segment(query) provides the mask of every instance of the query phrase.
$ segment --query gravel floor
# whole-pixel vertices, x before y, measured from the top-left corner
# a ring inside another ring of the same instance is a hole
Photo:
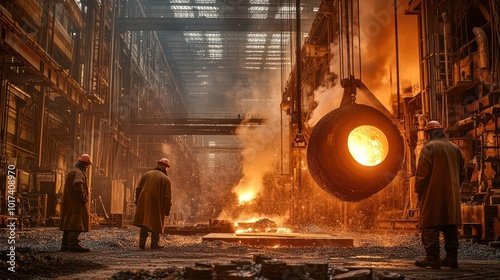
[[[426,274],[436,274],[425,269],[416,270],[412,265],[414,260],[423,257],[423,250],[417,233],[336,232],[335,236],[342,238],[353,238],[355,247],[347,248],[323,247],[284,247],[244,246],[219,241],[211,242],[202,242],[202,236],[162,236],[160,243],[166,247],[160,250],[138,250],[138,228],[132,226],[127,228],[95,228],[81,235],[82,245],[91,248],[90,253],[79,253],[59,252],[61,233],[57,228],[35,228],[16,233],[16,273],[8,272],[8,258],[7,230],[0,231],[3,242],[0,247],[2,262],[0,268],[0,279],[42,279],[46,278],[75,279],[163,279],[169,275],[169,279],[182,278],[183,268],[198,263],[225,263],[236,260],[251,260],[254,255],[266,255],[290,264],[299,264],[315,262],[327,262],[333,267],[367,267],[374,270],[374,276],[383,272],[398,272],[406,276],[406,279],[500,279],[500,249],[461,240],[459,255],[461,267],[458,272],[444,269],[439,270],[442,275],[429,278]]]

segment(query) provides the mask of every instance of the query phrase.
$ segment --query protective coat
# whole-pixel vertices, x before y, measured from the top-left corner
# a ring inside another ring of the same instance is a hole
[[[146,226],[150,231],[154,232],[163,233],[164,227],[164,217],[169,214],[171,205],[171,183],[169,178],[163,170],[158,168],[154,170],[146,172],[140,180],[136,192],[136,205],[137,205],[135,214],[134,225],[139,226]]]
[[[460,226],[462,221],[461,217],[460,198],[460,186],[466,175],[465,159],[459,147],[447,139],[442,130],[431,131],[431,140],[426,143],[423,147],[420,154],[417,167],[416,174],[415,192],[417,193],[420,206],[420,215],[419,228],[426,228],[443,225],[455,225]]]
[[[60,220],[60,230],[79,231],[86,232],[90,230],[90,212],[88,203],[89,199],[89,191],[86,173],[82,169],[75,167],[70,169],[70,170],[66,177],[62,196]]]

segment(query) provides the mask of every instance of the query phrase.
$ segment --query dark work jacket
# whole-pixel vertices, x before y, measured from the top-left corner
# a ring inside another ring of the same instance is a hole
[[[141,178],[136,189],[136,209],[134,221],[134,225],[139,226],[146,226],[151,231],[153,232],[164,233],[164,217],[170,212],[171,204],[171,182],[165,171],[157,167],[156,169],[145,173]]]
[[[89,190],[86,173],[77,164],[75,167],[71,168],[66,177],[65,180],[61,205],[60,223],[59,230],[82,231],[86,232],[90,230],[90,214],[88,202],[89,198]]]
[[[465,159],[459,147],[447,139],[442,130],[436,129],[431,132],[431,140],[424,145],[419,156],[416,172],[415,192],[417,193],[420,206],[420,215],[419,228],[426,228],[444,225],[461,225],[460,186],[466,175]]]

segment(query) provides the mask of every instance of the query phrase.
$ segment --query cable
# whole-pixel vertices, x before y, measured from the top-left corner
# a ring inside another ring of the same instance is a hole
[[[302,116],[301,101],[302,97],[301,90],[301,66],[302,68],[301,61],[302,61],[301,56],[301,36],[302,36],[300,20],[301,20],[300,13],[300,0],[296,0],[296,79],[297,85],[296,89],[297,93],[297,99],[298,121],[298,133],[302,133]]]

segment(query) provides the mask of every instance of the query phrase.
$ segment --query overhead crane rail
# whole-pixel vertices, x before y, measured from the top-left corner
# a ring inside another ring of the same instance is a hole
[[[130,127],[130,133],[133,135],[235,135],[235,130],[241,126],[255,127],[263,125],[265,120],[258,115],[240,114],[173,114],[167,116],[160,114],[141,114],[131,116]]]

